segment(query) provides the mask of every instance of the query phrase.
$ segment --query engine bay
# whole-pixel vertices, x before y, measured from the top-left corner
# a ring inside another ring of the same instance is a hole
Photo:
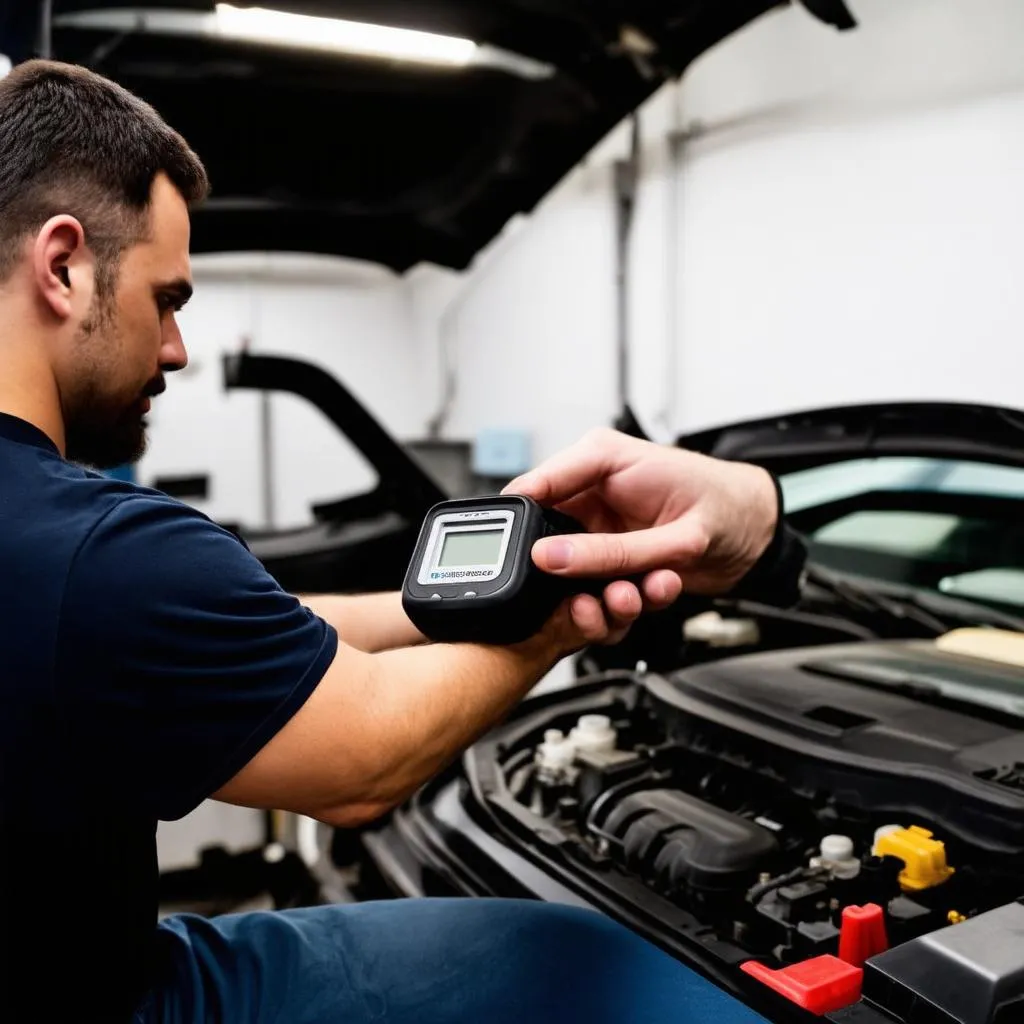
[[[473,797],[517,849],[530,852],[548,869],[639,927],[647,919],[699,955],[706,971],[730,987],[787,1014],[794,999],[780,997],[787,971],[837,958],[852,929],[843,923],[870,910],[877,915],[868,952],[874,954],[978,920],[1024,895],[1024,720],[1017,716],[1020,668],[958,654],[925,640],[824,645],[722,657],[666,674],[609,672],[579,683],[564,694],[530,701],[524,713],[471,748],[464,766]],[[937,1016],[881,1019],[956,1023],[961,1018]],[[758,992],[766,979],[773,993]]]

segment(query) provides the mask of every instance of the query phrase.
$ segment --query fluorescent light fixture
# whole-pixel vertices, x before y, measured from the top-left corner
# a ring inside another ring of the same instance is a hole
[[[478,46],[471,40],[417,31],[329,18],[302,15],[259,8],[241,8],[226,4],[217,4],[215,15],[221,36],[254,42],[342,52],[354,55],[462,67],[472,64]]]
[[[551,65],[463,38],[408,29],[279,11],[263,8],[218,4],[213,13],[147,8],[90,9],[62,15],[53,20],[56,27],[196,38],[215,38],[275,47],[293,48],[371,58],[455,68],[487,66],[528,79],[550,78],[556,71]]]

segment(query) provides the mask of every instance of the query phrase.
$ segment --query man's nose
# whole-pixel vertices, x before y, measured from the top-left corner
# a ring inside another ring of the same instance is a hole
[[[165,327],[160,362],[163,369],[168,371],[183,370],[188,364],[188,355],[180,331],[175,320],[171,318]]]

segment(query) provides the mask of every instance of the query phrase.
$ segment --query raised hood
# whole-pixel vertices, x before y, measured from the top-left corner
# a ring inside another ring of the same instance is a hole
[[[729,425],[681,437],[678,445],[722,458],[753,462],[780,474],[842,460],[878,456],[913,456],[986,462],[1024,467],[1024,411],[973,404],[935,402],[858,405],[795,413]]]
[[[401,271],[422,261],[462,269],[517,213],[529,211],[609,130],[704,51],[773,7],[787,5],[776,0],[359,0],[264,0],[261,6],[309,16],[325,16],[443,34],[478,43],[469,66],[443,68],[233,40],[218,34],[214,0],[53,0],[52,56],[91,67],[145,97],[186,137],[208,165],[215,191],[194,220],[194,251],[268,250],[317,252],[371,260]],[[22,60],[36,52],[41,0],[0,5],[0,51]],[[808,11],[840,28],[854,25],[842,0],[802,0]]]

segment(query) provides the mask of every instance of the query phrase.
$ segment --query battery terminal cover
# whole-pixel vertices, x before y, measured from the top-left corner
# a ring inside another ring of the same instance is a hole
[[[830,955],[824,955],[776,971],[757,961],[748,961],[739,965],[741,970],[798,1006],[818,1016],[847,1007],[860,999],[864,971]]]
[[[935,887],[947,881],[954,873],[954,869],[947,865],[945,846],[940,840],[934,840],[932,832],[918,826],[888,832],[877,839],[873,851],[876,856],[893,856],[903,861],[906,866],[898,878],[903,891],[919,891]]]

